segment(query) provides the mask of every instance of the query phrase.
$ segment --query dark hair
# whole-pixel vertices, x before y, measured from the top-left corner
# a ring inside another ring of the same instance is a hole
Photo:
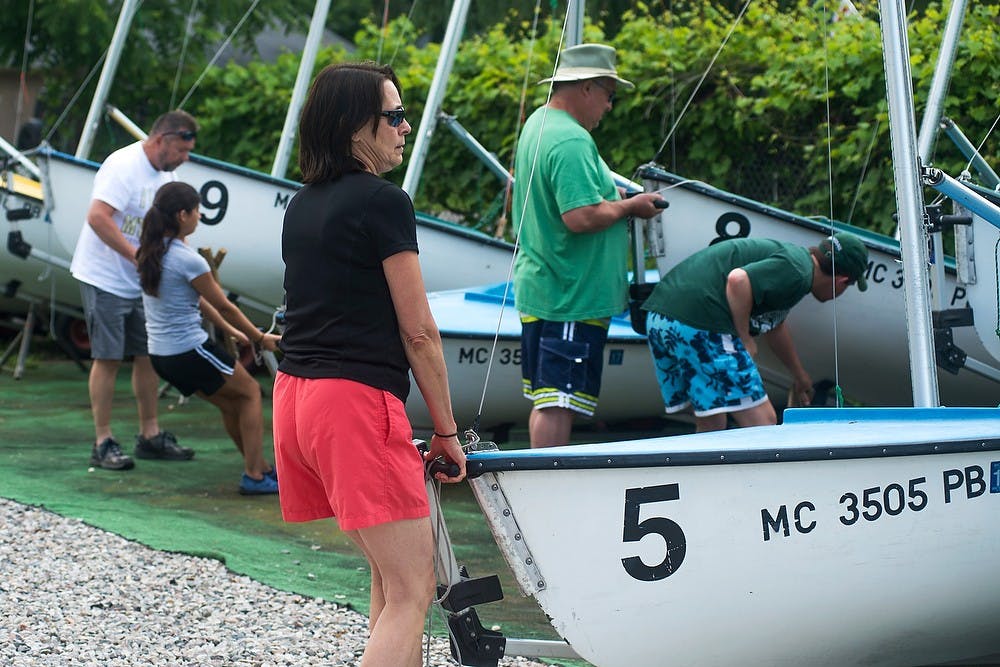
[[[314,79],[300,117],[299,166],[304,183],[313,183],[336,179],[345,173],[361,169],[362,165],[352,156],[352,135],[373,120],[373,136],[377,129],[382,109],[384,81],[389,80],[401,92],[400,83],[391,67],[370,62],[328,65]]]
[[[817,247],[813,246],[808,248],[809,252],[815,259],[821,271],[826,275],[833,275],[831,260]]]
[[[165,184],[158,189],[154,197],[153,203],[144,217],[138,252],[136,257],[141,288],[146,293],[152,296],[157,296],[162,274],[162,261],[167,249],[167,241],[176,238],[180,232],[178,213],[192,210],[200,204],[200,197],[197,191],[187,183],[177,181]]]
[[[811,255],[815,258],[822,273],[830,276],[839,275],[854,278],[844,265],[838,266],[838,270],[835,274],[832,258],[817,246],[807,248]]]
[[[199,128],[196,120],[192,115],[185,111],[179,109],[171,111],[165,113],[156,119],[150,131],[150,136],[167,132],[192,131],[196,132]]]

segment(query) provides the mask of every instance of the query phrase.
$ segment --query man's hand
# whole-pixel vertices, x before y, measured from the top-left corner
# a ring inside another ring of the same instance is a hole
[[[653,217],[659,213],[665,208],[666,202],[661,195],[654,193],[642,193],[631,196],[626,202],[630,205],[629,216],[646,219]]]
[[[811,378],[803,371],[801,376],[794,377],[791,395],[795,406],[810,406],[815,392]]]

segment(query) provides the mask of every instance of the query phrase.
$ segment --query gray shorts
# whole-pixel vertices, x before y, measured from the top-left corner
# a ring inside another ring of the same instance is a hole
[[[128,356],[148,356],[144,312],[142,298],[126,299],[86,283],[80,283],[81,294],[87,328],[91,346],[91,359],[122,360]]]

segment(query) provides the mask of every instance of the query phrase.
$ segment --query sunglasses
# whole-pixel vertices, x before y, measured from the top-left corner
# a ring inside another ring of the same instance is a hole
[[[165,136],[168,135],[176,135],[184,141],[189,141],[194,140],[197,136],[197,132],[190,130],[185,130],[181,131],[169,131],[161,133]]]
[[[386,117],[390,126],[394,128],[400,126],[405,119],[405,108],[399,108],[397,109],[389,110],[380,112],[380,116]]]
[[[614,104],[616,97],[616,91],[610,89],[601,84],[595,81],[590,82],[608,94],[608,101],[610,104]]]

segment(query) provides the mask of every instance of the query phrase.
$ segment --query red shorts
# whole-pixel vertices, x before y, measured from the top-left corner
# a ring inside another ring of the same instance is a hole
[[[275,458],[281,489],[279,496],[283,519],[289,523],[336,517],[341,530],[354,530],[393,521],[428,517],[429,509],[422,458],[412,443],[412,431],[402,402],[391,393],[351,380],[334,378],[306,379],[278,372],[273,389],[273,426]]]

